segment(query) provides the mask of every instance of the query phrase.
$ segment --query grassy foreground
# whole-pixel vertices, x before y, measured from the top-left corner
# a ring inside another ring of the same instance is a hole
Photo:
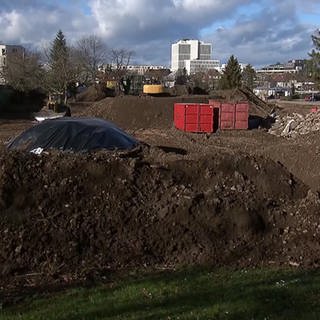
[[[274,270],[246,270],[240,271],[203,269],[163,272],[151,275],[130,276],[114,280],[110,283],[90,288],[82,288],[72,289],[46,297],[30,299],[19,305],[3,308],[0,312],[0,319],[59,319],[63,320],[94,319],[257,319],[320,319],[320,271]]]

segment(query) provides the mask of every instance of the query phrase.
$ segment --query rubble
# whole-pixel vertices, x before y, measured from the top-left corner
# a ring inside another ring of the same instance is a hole
[[[295,138],[300,135],[304,135],[312,132],[320,130],[320,111],[315,111],[317,112],[312,112],[304,116],[298,113],[294,113],[290,115],[283,115],[285,116],[277,115],[275,117],[275,121],[271,127],[268,132],[271,134],[278,136],[290,138]]]

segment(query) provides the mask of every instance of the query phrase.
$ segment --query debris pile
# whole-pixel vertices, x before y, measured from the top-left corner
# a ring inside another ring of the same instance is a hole
[[[320,130],[320,112],[313,112],[304,116],[298,113],[294,113],[290,115],[286,115],[284,116],[278,115],[275,117],[275,121],[272,126],[269,130],[269,134],[270,133],[277,136],[281,136],[290,138],[294,138],[300,135],[304,135],[312,132]]]

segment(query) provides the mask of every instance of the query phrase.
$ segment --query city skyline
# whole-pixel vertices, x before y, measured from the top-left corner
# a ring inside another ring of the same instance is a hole
[[[294,0],[285,0],[280,3],[274,0],[231,0],[227,2],[220,0],[207,0],[199,2],[192,0],[166,0],[161,2],[141,0],[88,0],[60,1],[20,0],[3,0],[0,9],[0,42],[8,44],[17,44],[41,49],[53,40],[58,30],[62,30],[69,44],[74,43],[83,36],[94,34],[100,37],[109,48],[126,48],[135,52],[131,63],[161,65],[170,66],[170,57],[171,44],[183,38],[196,39],[212,43],[213,59],[219,59],[223,64],[233,53],[240,62],[249,63],[257,67],[278,62],[285,62],[291,59],[307,58],[312,47],[311,34],[319,27],[320,7],[319,1],[309,0],[302,1]]]

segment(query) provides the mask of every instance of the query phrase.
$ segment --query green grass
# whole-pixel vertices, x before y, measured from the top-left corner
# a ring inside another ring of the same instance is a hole
[[[20,304],[4,308],[0,312],[0,319],[59,319],[63,320],[96,319],[259,319],[320,319],[320,271],[274,270],[255,270],[239,271],[206,269],[202,268],[169,273],[165,272],[149,275],[131,276],[119,278],[110,283],[90,288],[80,288],[72,289],[46,297],[29,299]]]

